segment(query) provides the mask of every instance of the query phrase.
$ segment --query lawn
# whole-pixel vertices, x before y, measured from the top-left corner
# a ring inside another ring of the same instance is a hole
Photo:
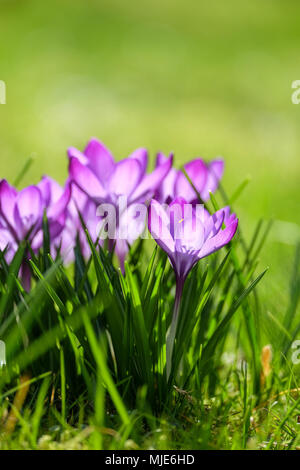
[[[119,161],[139,146],[150,151],[150,168],[154,167],[156,151],[174,152],[176,168],[199,156],[208,161],[222,155],[226,164],[221,189],[209,203],[211,211],[225,204],[224,191],[230,198],[246,178],[248,183],[232,205],[239,218],[239,234],[223,266],[226,249],[211,258],[207,274],[205,261],[195,267],[184,292],[184,332],[198,315],[199,327],[186,352],[186,364],[173,363],[175,380],[165,384],[164,331],[170,319],[174,297],[174,278],[161,250],[151,257],[155,243],[134,244],[124,279],[106,251],[93,253],[90,264],[83,260],[79,249],[75,258],[75,267],[63,268],[48,258],[47,239],[31,265],[35,278],[33,290],[28,295],[16,279],[25,249],[22,245],[10,270],[1,257],[0,339],[7,343],[9,361],[0,381],[0,423],[3,431],[0,448],[141,448],[222,449],[295,448],[300,445],[297,430],[297,417],[300,412],[298,386],[299,368],[293,359],[292,341],[300,339],[298,298],[300,294],[299,260],[300,222],[299,204],[300,146],[299,134],[300,106],[292,103],[292,81],[299,79],[300,5],[297,1],[228,1],[142,2],[134,1],[0,0],[0,80],[6,81],[7,103],[0,106],[1,177],[13,184],[20,174],[19,188],[37,182],[44,173],[64,184],[68,168],[67,149],[72,146],[82,150],[93,135],[102,140]],[[238,308],[229,324],[222,327],[222,336],[212,336],[243,293],[269,267],[267,272]],[[122,323],[130,311],[147,318],[146,323]],[[210,338],[217,338],[217,352],[209,369],[202,357],[211,358],[214,342]],[[134,368],[124,360],[133,350],[138,358]],[[121,340],[117,325],[133,335]],[[107,330],[108,342],[99,340],[101,327]],[[115,312],[112,324],[106,319],[107,310]],[[204,306],[199,299],[205,294],[210,296]],[[272,219],[273,224],[264,241],[264,233]],[[163,280],[159,290],[154,281],[157,277]],[[148,342],[142,342],[146,327]],[[178,338],[176,354],[181,355]],[[270,344],[273,358],[268,358]],[[30,167],[22,174],[27,161]]]

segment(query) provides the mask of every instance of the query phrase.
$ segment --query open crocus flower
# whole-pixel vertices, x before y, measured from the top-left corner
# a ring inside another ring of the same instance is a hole
[[[195,263],[201,259],[215,252],[230,242],[236,232],[238,221],[234,213],[230,215],[230,211],[228,207],[221,209],[211,216],[202,206],[194,207],[189,204],[182,198],[176,198],[172,202],[166,209],[154,199],[150,203],[148,225],[150,232],[157,243],[167,253],[176,275],[177,279],[182,283]],[[224,222],[225,228],[221,228]]]
[[[37,232],[41,227],[42,223],[43,209],[43,204],[42,195],[39,189],[35,186],[29,186],[21,191],[19,192],[5,180],[2,180],[0,184],[0,212],[1,224],[4,230],[6,230],[15,241],[17,243],[27,238],[33,239]]]
[[[222,209],[211,215],[204,209],[203,205],[194,206],[188,203],[182,198],[176,198],[167,208],[163,207],[158,201],[152,200],[149,208],[148,227],[151,234],[157,243],[167,254],[175,272],[176,280],[176,291],[174,311],[172,321],[167,338],[167,375],[169,376],[172,358],[172,354],[176,331],[181,297],[184,283],[187,276],[194,265],[201,259],[210,255],[223,247],[231,241],[236,232],[238,224],[238,220],[235,214],[231,214],[228,207]]]
[[[63,216],[70,198],[70,189],[68,183],[63,191],[63,189],[58,190],[58,185],[52,180],[46,177],[36,186],[29,186],[20,191],[18,191],[5,180],[0,181],[0,250],[6,250],[7,255],[7,259],[11,259],[17,249],[19,243],[25,239],[29,240],[32,249],[36,251],[40,248],[43,242],[43,234],[42,230],[43,212],[46,210],[49,226],[49,231],[51,236],[56,236],[63,227]],[[25,263],[22,267],[22,271],[24,286],[28,287],[30,279],[28,272],[24,275],[26,270]]]
[[[29,239],[34,250],[40,248],[42,241],[41,237],[42,228],[43,213],[45,209],[48,218],[50,234],[55,237],[63,228],[65,212],[70,198],[70,185],[68,182],[63,190],[55,181],[45,176],[37,186],[29,186],[20,191],[18,191],[5,180],[0,181],[0,215],[1,229],[9,232],[11,237],[18,243],[25,239]]]
[[[207,164],[201,159],[196,159],[184,165],[184,168],[195,188],[195,190],[190,183],[183,172],[174,168],[172,168],[164,180],[162,184],[158,189],[156,193],[156,199],[162,203],[171,201],[176,197],[183,197],[186,201],[191,202],[197,201],[197,192],[203,201],[208,201],[210,192],[215,192],[223,175],[224,169],[224,161],[221,159],[216,159]],[[166,161],[166,157],[161,152],[157,156],[156,165],[160,166]]]
[[[102,203],[111,204],[118,210],[118,204],[120,197],[126,197],[128,207],[136,203],[144,203],[151,198],[170,170],[172,163],[172,155],[156,166],[155,170],[149,174],[146,173],[148,161],[148,154],[146,149],[141,148],[136,150],[125,159],[115,163],[113,156],[105,146],[96,139],[91,139],[83,153],[74,148],[68,148],[69,164],[69,172],[71,180],[93,201],[98,205]],[[134,217],[126,221],[131,226],[130,230],[131,236],[126,240],[114,236],[114,241],[110,243],[110,247],[115,245],[116,251],[122,268],[129,245],[133,243],[141,233],[140,219],[138,220]],[[123,213],[117,213],[117,218],[116,235],[123,218]],[[132,235],[136,232],[136,236]]]
[[[18,245],[4,221],[0,221],[0,250],[4,252],[5,250],[5,258],[7,263],[10,264],[18,248]]]
[[[115,163],[112,155],[109,151],[101,142],[96,139],[91,139],[83,153],[74,148],[68,148],[68,155],[70,160],[69,171],[71,179],[92,199],[98,204],[102,202],[117,204],[119,196],[126,196],[128,200],[128,205],[134,202],[143,202],[152,197],[156,190],[170,170],[172,163],[172,155],[163,162],[158,164],[153,172],[149,174],[146,173],[148,158],[147,150],[142,148],[136,150],[125,159]]]

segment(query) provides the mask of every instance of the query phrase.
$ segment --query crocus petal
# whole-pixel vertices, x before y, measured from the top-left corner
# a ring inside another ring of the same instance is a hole
[[[179,172],[173,168],[171,168],[169,172],[166,176],[161,185],[157,188],[156,198],[162,202],[167,202],[175,197],[175,186],[178,176]]]
[[[89,202],[94,205],[96,206],[94,202],[88,197],[86,193],[81,190],[75,183],[71,181],[71,197],[70,202],[68,206],[68,211],[73,218],[77,218],[78,216],[78,212],[79,210],[82,214],[84,211],[87,203]],[[94,213],[95,215],[95,210]]]
[[[38,229],[42,222],[43,210],[43,205],[42,196],[40,190],[35,186],[29,186],[18,193],[14,210],[15,222],[18,234],[21,238],[26,237],[29,231],[35,226],[36,229]]]
[[[219,232],[225,219],[225,213],[224,209],[221,209],[209,217],[205,225],[205,240],[214,236]]]
[[[132,159],[125,159],[116,164],[114,171],[109,181],[108,188],[110,192],[116,195],[125,195],[129,196],[133,192],[140,181],[142,175],[141,166],[138,160]]]
[[[230,208],[229,206],[225,206],[223,209],[225,216],[225,223],[229,218],[230,217],[232,216],[230,215],[234,215],[235,217],[235,214],[231,214],[230,212]]]
[[[51,178],[47,176],[45,176],[44,179],[48,181],[48,183],[50,190],[50,203],[52,204],[57,202],[63,195],[64,189],[58,182]],[[68,180],[67,183],[69,182]]]
[[[117,238],[126,238],[127,242],[131,245],[144,233],[146,227],[147,213],[147,209],[145,205],[135,203],[131,205],[121,214],[118,229]]]
[[[220,159],[216,159],[211,162],[208,166],[208,175],[207,180],[203,189],[201,192],[201,196],[204,201],[208,200],[210,196],[209,194],[210,192],[214,193],[218,187],[219,183],[219,182],[222,178],[224,171],[224,161]]]
[[[199,260],[200,259],[209,255],[213,253],[223,247],[231,241],[236,232],[238,224],[238,219],[236,218],[232,223],[223,230],[219,231],[216,236],[208,239],[204,244],[198,255]]]
[[[61,215],[57,220],[53,220],[49,225],[49,227],[50,239],[53,240],[59,236],[63,230],[65,225],[66,217],[67,216]]]
[[[231,207],[227,206],[224,208],[225,216],[224,221],[226,226],[227,226],[232,223],[232,221],[236,218],[236,214],[234,213],[230,213],[230,208]]]
[[[134,201],[138,200],[142,197],[152,197],[154,194],[157,188],[162,182],[170,170],[172,165],[173,158],[172,154],[163,164],[155,168],[153,172],[145,175],[145,176],[132,195],[130,200]]]
[[[75,260],[74,248],[76,243],[76,231],[74,234],[74,231],[68,227],[65,227],[63,231],[57,239],[52,244],[51,249],[51,253],[54,258],[57,256],[58,250],[65,265],[68,265]],[[86,254],[85,249],[86,242],[81,248],[82,253],[85,257]]]
[[[55,196],[55,203],[54,201],[49,207],[47,211],[47,216],[49,220],[54,219],[52,220],[56,219],[65,211],[70,200],[71,194],[71,183],[67,182],[64,190],[60,197],[56,200],[57,193]]]
[[[87,145],[84,151],[84,155],[88,158],[88,166],[95,174],[98,177],[104,187],[114,170],[115,163],[112,155],[108,149],[104,145],[104,144],[95,138],[92,138]]]
[[[149,207],[148,218],[148,228],[152,236],[160,247],[170,255],[174,254],[175,247],[175,243],[173,239],[169,230],[169,218],[167,214],[164,210],[162,206],[156,201],[152,200]]]
[[[14,209],[17,195],[17,191],[11,186],[10,186],[6,180],[2,180],[0,184],[0,211],[6,222],[13,228],[15,224],[14,215]]]
[[[80,151],[74,147],[69,147],[67,151],[67,152],[69,159],[74,158],[75,158],[78,160],[84,165],[88,166],[89,161],[87,157]]]
[[[50,178],[46,177],[48,176],[43,176],[41,180],[37,185],[37,186],[41,192],[44,203],[46,207],[51,203],[51,189]]]
[[[192,205],[189,206],[184,198],[180,197],[176,197],[169,205],[166,212],[168,213],[169,223],[169,228],[172,238],[177,238],[177,228],[180,227],[181,229],[181,223],[184,219],[184,216],[188,217],[192,215]],[[190,213],[188,214],[188,210]]]
[[[147,168],[148,160],[148,153],[146,149],[144,148],[140,148],[131,153],[128,158],[135,159],[139,161],[141,166],[141,170],[142,174],[145,174]]]
[[[35,234],[31,241],[31,249],[35,252],[36,252],[42,247],[43,243],[43,230],[41,227]]]
[[[196,189],[201,196],[201,192],[205,186],[207,179],[208,175],[208,171],[206,166],[202,159],[197,159],[190,162],[184,166],[186,172]],[[176,181],[175,186],[175,191],[176,195],[182,196],[189,202],[197,199],[197,195],[194,189],[184,174],[185,173],[180,172]]]
[[[157,167],[163,164],[167,161],[169,157],[168,157],[161,152],[158,152],[156,158],[156,167]]]
[[[155,195],[155,197],[159,202],[163,203],[168,202],[169,199],[173,199],[175,196],[175,185],[179,172],[179,171],[172,167],[165,177],[162,182],[157,188]],[[160,166],[167,161],[167,157],[162,153],[158,153],[156,160],[156,167]]]
[[[90,200],[88,201],[87,201],[81,212],[82,217],[86,225],[88,231],[93,242],[95,242],[99,234],[99,224],[102,218],[97,215],[96,214],[97,210],[97,206],[93,203],[94,202]],[[81,224],[79,221],[80,225],[80,230],[82,229]],[[84,233],[84,237],[86,240],[86,236]]]
[[[3,251],[7,246],[13,242],[13,239],[11,235],[9,230],[5,228],[0,228],[0,250]]]
[[[89,196],[97,203],[101,202],[107,194],[105,189],[94,173],[90,169],[84,165],[76,158],[71,158],[69,166],[69,173],[71,178],[79,187],[83,191]]]
[[[186,164],[184,167],[188,175],[192,181],[194,185],[199,192],[201,192],[203,187],[205,184],[207,180],[207,168],[203,160],[199,159],[196,159]]]
[[[25,188],[17,194],[16,203],[16,208],[18,213],[20,217],[25,219],[29,217],[35,222],[41,218],[42,214],[42,196],[40,190],[35,186],[32,185]]]
[[[49,214],[50,208],[52,211],[52,206],[59,205],[60,199],[62,203],[62,201],[67,199],[65,204],[66,206],[70,198],[70,187],[71,183],[68,179],[65,188],[61,187],[59,183],[58,183],[53,179],[47,176],[43,176],[41,180],[37,186],[41,192],[44,204],[47,209],[48,218],[50,217]],[[58,213],[54,213],[54,217],[58,217],[61,212],[66,208],[64,207],[63,209],[55,211]]]

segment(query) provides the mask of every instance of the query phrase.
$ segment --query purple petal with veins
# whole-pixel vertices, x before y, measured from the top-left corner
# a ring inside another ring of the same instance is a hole
[[[19,192],[16,198],[16,201],[14,209],[14,213],[16,230],[20,239],[24,239],[29,233],[33,229],[38,229],[42,222],[43,212],[43,207],[41,191],[35,186],[28,186],[28,187]]]
[[[99,203],[103,201],[107,196],[107,192],[100,181],[88,166],[83,165],[77,158],[73,157],[70,159],[69,168],[70,177],[78,186],[78,187],[94,200],[95,202]]]
[[[141,165],[139,161],[134,159],[126,159],[116,164],[114,171],[109,181],[108,186],[108,190],[112,196],[118,196],[123,195],[130,196],[139,183],[142,177],[142,170]]]
[[[87,166],[92,170],[99,179],[104,187],[111,176],[114,170],[115,164],[113,157],[109,150],[104,146],[104,144],[95,138],[92,138],[87,145],[84,151],[84,154],[87,158],[88,162]]]

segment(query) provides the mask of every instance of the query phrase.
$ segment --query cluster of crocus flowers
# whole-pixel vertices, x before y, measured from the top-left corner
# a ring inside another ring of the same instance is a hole
[[[177,308],[184,281],[191,268],[199,259],[209,255],[229,242],[236,231],[237,220],[226,208],[212,215],[204,210],[200,217],[196,213],[195,203],[205,201],[209,198],[209,193],[216,190],[222,177],[224,168],[223,159],[214,160],[207,165],[200,157],[184,165],[183,171],[173,168],[173,155],[168,156],[158,153],[154,171],[147,173],[148,153],[146,149],[140,148],[121,161],[115,161],[110,151],[98,139],[92,138],[82,152],[74,147],[68,148],[69,173],[66,185],[62,187],[52,179],[46,176],[37,184],[18,191],[5,180],[0,181],[0,249],[5,252],[6,260],[10,262],[21,241],[28,240],[32,252],[38,252],[43,243],[42,216],[46,213],[48,221],[52,255],[60,254],[67,264],[74,259],[74,247],[79,242],[84,256],[89,257],[90,251],[82,225],[83,220],[93,241],[99,240],[99,227],[104,216],[96,210],[101,205],[110,204],[116,209],[116,226],[107,247],[115,251],[122,267],[130,247],[146,228],[147,222],[135,215],[135,204],[141,204],[150,209],[149,229],[159,245],[166,251],[175,272],[178,287],[176,301]],[[167,202],[173,218],[171,223],[167,223],[162,205]],[[21,272],[25,286],[29,287],[30,271],[26,276],[26,261]],[[125,196],[128,208],[126,214],[121,211],[119,202]],[[192,204],[192,212],[188,217],[182,213],[188,202]],[[125,239],[119,236],[126,224],[130,226],[128,235]],[[162,237],[157,230],[156,223],[158,219],[163,232]],[[188,229],[196,224],[198,228],[195,232]],[[175,217],[175,209],[178,205],[180,214]]]
[[[195,159],[184,165],[181,171],[173,167],[173,153],[168,158],[160,152],[157,156],[155,168],[151,173],[147,173],[148,159],[148,151],[141,147],[121,161],[116,162],[111,153],[101,142],[94,138],[90,140],[83,152],[73,147],[68,148],[69,174],[65,186],[61,187],[57,182],[45,175],[37,185],[31,185],[19,192],[5,180],[0,181],[0,250],[4,253],[7,263],[11,262],[21,242],[25,239],[29,245],[20,269],[20,275],[25,289],[29,291],[31,282],[31,272],[27,261],[33,253],[38,253],[43,245],[43,219],[46,214],[49,230],[51,255],[61,257],[66,264],[74,261],[74,248],[79,242],[83,257],[87,258],[91,255],[83,225],[86,227],[93,242],[101,243],[99,228],[103,229],[108,219],[104,216],[106,207],[113,208],[114,221],[113,230],[109,232],[108,249],[115,252],[123,270],[124,262],[131,245],[144,233],[147,226],[156,243],[167,253],[176,277],[176,289],[174,311],[171,324],[168,330],[166,342],[167,350],[167,378],[170,374],[173,350],[183,287],[186,279],[193,266],[201,259],[210,255],[223,247],[230,242],[236,233],[238,222],[236,215],[230,213],[230,208],[226,207],[210,215],[203,204],[218,187],[224,171],[224,161],[218,158],[207,164],[200,158]],[[123,203],[126,198],[126,211]],[[142,217],[137,215],[140,209]]]

